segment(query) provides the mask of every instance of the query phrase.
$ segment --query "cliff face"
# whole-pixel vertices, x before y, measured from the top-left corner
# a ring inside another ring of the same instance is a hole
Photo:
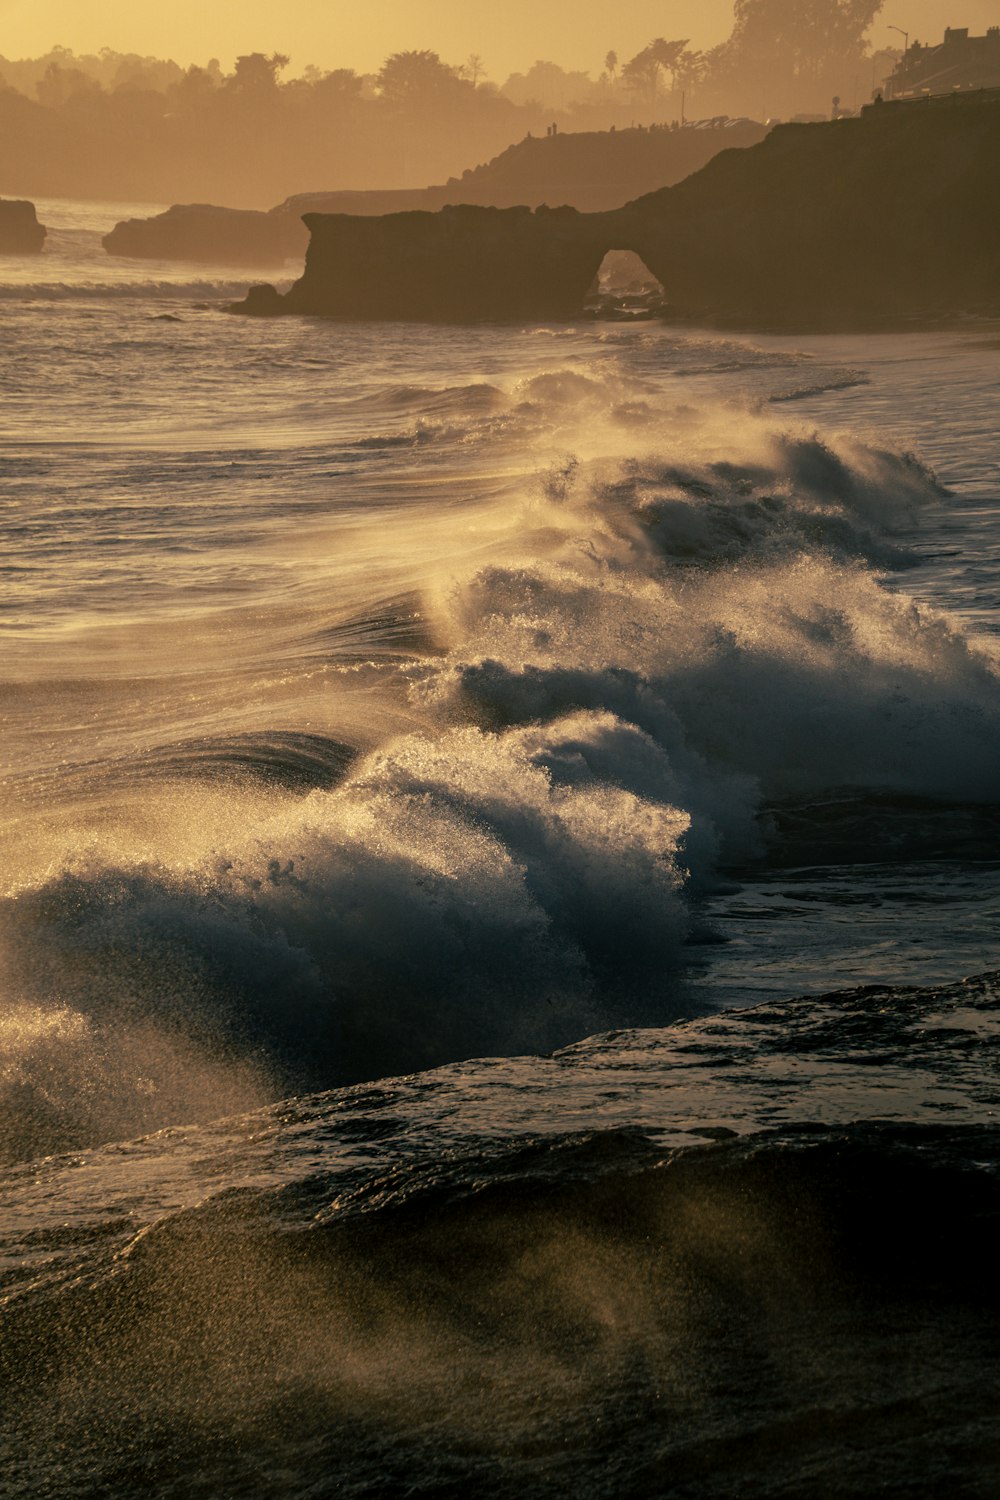
[[[102,241],[112,255],[236,265],[275,266],[285,258],[303,256],[309,240],[302,216],[317,213],[381,216],[419,210],[435,212],[447,206],[473,204],[486,207],[569,205],[588,212],[619,207],[633,196],[680,181],[725,148],[751,146],[766,134],[766,128],[749,122],[726,127],[672,131],[659,129],[569,133],[545,138],[528,137],[489,162],[443,184],[420,189],[327,192],[295,195],[267,212],[235,210],[200,204],[176,205],[160,215],[120,222]]]
[[[463,208],[371,218],[306,214],[311,240],[304,274],[284,299],[259,295],[236,310],[314,313],[340,317],[470,321],[512,318],[560,319],[579,315],[588,288],[607,249],[633,249],[662,283],[673,314],[723,323],[797,327],[864,327],[971,311],[1000,312],[1000,102],[965,100],[870,107],[861,119],[779,127],[749,150],[724,152],[687,180],[604,214]]]
[[[693,314],[703,309],[726,320],[846,326],[1000,307],[1000,101],[947,100],[870,107],[860,119],[780,127],[748,153],[724,153],[684,183],[628,204],[621,217],[631,225],[638,252],[664,284],[668,301]]]
[[[0,199],[0,254],[18,255],[38,253],[42,251],[47,230],[38,223],[34,204],[29,201]]]
[[[604,250],[602,216],[582,216],[572,209],[485,208],[457,205],[434,213],[410,212],[380,218],[309,214],[304,218],[311,235],[305,274],[283,300],[282,310],[356,319],[422,320],[448,322],[562,319],[577,315]]]

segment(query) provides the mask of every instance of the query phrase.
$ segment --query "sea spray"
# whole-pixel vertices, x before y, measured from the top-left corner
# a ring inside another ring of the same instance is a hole
[[[553,460],[515,490],[516,508],[482,505],[493,561],[464,571],[457,555],[428,580],[422,614],[439,649],[403,660],[397,676],[422,724],[352,761],[350,747],[286,734],[259,750],[204,738],[151,762],[145,779],[184,776],[188,817],[198,801],[197,780],[264,778],[240,830],[185,858],[122,863],[96,852],[8,901],[0,912],[10,992],[43,1016],[56,999],[69,1029],[45,1035],[44,1066],[23,1056],[9,1075],[9,1117],[66,1073],[33,1112],[67,1142],[164,1123],[199,1109],[183,1074],[215,1071],[234,1098],[403,1071],[473,1054],[542,1050],[607,1025],[667,1019],[687,1002],[681,980],[691,937],[707,935],[695,907],[728,868],[780,854],[789,808],[853,788],[851,808],[884,793],[958,804],[996,801],[1000,723],[996,671],[949,620],[884,587],[874,567],[912,561],[895,538],[942,495],[932,475],[904,453],[711,413],[669,440],[684,453],[651,451]],[[511,412],[586,424],[590,443],[626,447],[621,431],[600,426],[622,392],[588,375],[553,372],[518,392]],[[120,1064],[124,1084],[104,1085],[87,1049],[123,1056],[138,1035],[151,1067]],[[497,420],[483,387],[464,411],[472,424]],[[100,1111],[73,1103],[84,1074]],[[179,1047],[201,1060],[186,1070],[176,1062]],[[400,387],[395,401],[406,409],[416,396]],[[288,780],[277,772],[296,750]]]

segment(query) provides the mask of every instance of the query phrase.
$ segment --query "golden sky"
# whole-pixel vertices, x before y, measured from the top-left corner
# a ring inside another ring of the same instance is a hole
[[[595,0],[497,0],[489,6],[465,0],[226,0],[0,0],[0,54],[13,58],[38,55],[57,43],[78,52],[97,52],[102,47],[172,58],[185,65],[215,56],[228,68],[239,52],[280,50],[292,55],[291,75],[310,62],[322,67],[346,66],[373,72],[390,51],[428,47],[456,64],[474,52],[482,56],[488,77],[500,82],[513,70],[525,70],[539,57],[598,74],[610,48],[626,59],[654,36],[688,37],[695,47],[710,46],[729,34],[732,0],[627,0],[615,6],[596,5]],[[898,45],[902,39],[887,26],[893,22],[924,42],[939,40],[945,25],[966,26],[979,33],[1000,21],[1000,0],[887,0],[872,35],[877,45]]]

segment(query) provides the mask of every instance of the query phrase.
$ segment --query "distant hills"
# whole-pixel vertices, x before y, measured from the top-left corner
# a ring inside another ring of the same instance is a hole
[[[620,207],[631,198],[683,179],[725,148],[750,146],[763,139],[768,128],[752,121],[718,121],[673,130],[655,127],[528,137],[503,151],[494,159],[442,184],[421,189],[320,192],[295,195],[269,212],[225,209],[212,205],[176,205],[162,215],[120,222],[104,241],[109,254],[277,268],[284,259],[303,255],[308,239],[301,215],[328,212],[370,216],[414,210],[435,211],[451,203],[496,207],[568,205],[588,212]]]

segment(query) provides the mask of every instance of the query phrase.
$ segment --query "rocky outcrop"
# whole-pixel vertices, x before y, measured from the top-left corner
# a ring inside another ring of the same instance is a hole
[[[727,153],[679,186],[629,204],[623,217],[635,227],[638,252],[665,285],[668,300],[694,317],[703,311],[719,321],[818,327],[869,327],[1000,308],[1000,100],[949,99],[870,106],[859,119],[780,127],[737,162]]]
[[[297,311],[361,319],[420,319],[438,322],[568,319],[578,313],[603,252],[601,216],[582,216],[572,209],[490,208],[454,205],[436,213],[410,212],[377,218],[340,215],[305,215],[311,235],[305,275],[282,300],[257,289],[244,310],[251,312]]]
[[[587,213],[616,209],[635,196],[680,182],[725,149],[750,147],[764,138],[769,128],[749,120],[715,125],[706,122],[677,130],[658,127],[567,133],[544,137],[528,136],[493,159],[443,184],[416,190],[347,192],[299,195],[289,199],[275,212],[318,212],[379,215],[416,210],[434,211],[454,204],[496,207],[567,205]]]
[[[47,231],[37,220],[35,205],[29,201],[0,199],[0,254],[24,255],[42,252]]]
[[[465,208],[371,218],[307,214],[311,237],[304,274],[283,299],[260,291],[233,310],[321,314],[348,319],[481,320],[506,319],[556,320],[577,315],[606,250],[633,249],[661,282],[673,316],[732,325],[832,328],[887,326],[974,311],[1000,314],[1000,102],[968,98],[871,107],[858,119],[779,127],[748,151],[725,151],[687,180],[604,214]]]
[[[306,234],[298,220],[290,216],[252,210],[236,210],[201,204],[173,206],[159,215],[119,222],[103,240],[105,251],[115,256],[238,266],[278,267],[290,256],[301,255]]]
[[[268,212],[234,210],[208,205],[176,205],[161,215],[121,222],[103,240],[105,248],[112,255],[230,265],[273,266],[287,258],[304,256],[309,236],[302,220],[306,214],[323,213],[382,216],[418,210],[435,212],[447,206],[472,204],[488,207],[569,205],[588,212],[618,207],[637,194],[678,182],[725,148],[750,146],[764,137],[767,128],[747,121],[713,128],[670,130],[656,128],[572,133],[541,138],[527,137],[489,162],[443,184],[419,189],[321,192],[294,195]]]

